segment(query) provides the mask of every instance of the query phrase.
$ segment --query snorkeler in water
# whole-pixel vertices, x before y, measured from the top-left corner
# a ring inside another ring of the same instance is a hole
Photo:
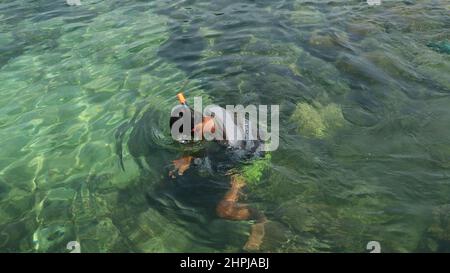
[[[169,173],[170,178],[176,178],[177,175],[181,176],[189,169],[192,164],[198,165],[212,162],[216,165],[225,158],[234,163],[227,166],[221,166],[225,174],[230,177],[230,183],[228,191],[218,203],[216,208],[216,212],[219,217],[230,220],[254,220],[255,224],[252,225],[250,235],[243,249],[250,250],[259,250],[264,238],[265,232],[264,226],[267,220],[264,214],[246,204],[240,203],[239,201],[242,195],[242,191],[246,184],[246,179],[240,172],[236,162],[241,162],[263,157],[264,153],[259,149],[262,143],[257,136],[253,137],[250,129],[252,125],[248,119],[245,119],[240,122],[234,119],[234,113],[230,113],[224,108],[217,106],[209,108],[209,112],[205,115],[198,113],[188,106],[182,93],[178,93],[178,98],[181,108],[177,115],[171,116],[170,123],[170,127],[173,131],[173,126],[184,118],[191,120],[183,124],[191,124],[190,130],[191,138],[193,140],[196,133],[201,139],[205,139],[207,134],[218,133],[222,136],[221,140],[215,140],[213,141],[224,149],[209,151],[207,146],[204,153],[196,154],[188,153],[179,158],[172,161],[173,165],[173,169]],[[196,124],[194,116],[197,114],[201,116],[200,121]],[[190,142],[180,139],[179,142],[187,145]],[[179,130],[183,129],[181,124]]]
[[[143,191],[152,207],[166,211],[173,203],[176,210],[181,204],[211,216],[231,220],[253,220],[250,235],[244,246],[245,250],[254,251],[260,249],[265,235],[265,224],[268,222],[264,214],[247,204],[241,203],[244,190],[258,186],[263,172],[270,163],[270,153],[262,150],[263,141],[258,140],[265,135],[261,132],[254,133],[249,119],[233,119],[234,114],[219,106],[210,107],[202,113],[198,113],[188,106],[183,95],[179,93],[178,98],[180,111],[177,116],[172,113],[169,118],[166,112],[157,111],[156,107],[149,108],[144,112],[138,110],[131,120],[120,125],[115,134],[116,142],[116,152],[118,156],[121,169],[125,171],[123,160],[123,142],[129,129],[132,129],[129,135],[127,144],[129,153],[143,174],[145,179],[160,180],[169,179],[175,183],[145,183]],[[171,130],[177,122],[184,121],[183,117],[188,119],[192,122],[186,127],[191,140],[187,140],[182,137],[169,140],[159,122],[163,120],[169,124]],[[223,139],[215,139],[211,141],[204,140],[209,133],[217,135],[223,135]],[[152,171],[167,168],[168,176],[162,178],[158,172]],[[184,217],[193,217],[185,214],[191,210],[182,210],[177,212]],[[202,140],[191,139],[196,135],[204,136]],[[147,104],[137,105],[138,109],[142,109]],[[233,122],[223,122],[229,120]],[[176,203],[171,202],[176,199]]]

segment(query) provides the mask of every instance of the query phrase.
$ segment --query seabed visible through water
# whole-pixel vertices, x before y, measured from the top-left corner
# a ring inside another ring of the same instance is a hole
[[[204,101],[220,105],[280,105],[280,148],[272,153],[270,163],[258,174],[259,183],[247,190],[245,202],[264,212],[269,220],[261,252],[367,252],[367,242],[380,242],[382,252],[450,252],[450,3],[445,0],[381,1],[381,5],[371,6],[360,0],[272,1],[201,0],[197,1],[80,0],[81,5],[70,6],[63,0],[5,0],[0,2],[0,252],[70,252],[65,248],[70,241],[80,242],[82,252],[242,252],[251,225],[249,221],[229,221],[218,218],[214,212],[214,203],[224,191],[225,176],[192,171],[173,182],[167,175],[173,146],[168,137],[167,115],[176,102],[175,95],[186,80],[185,94],[189,98],[200,95]],[[144,132],[140,139],[153,145],[141,155],[147,164],[141,170],[130,153],[131,128],[140,120],[145,120]],[[117,156],[117,132],[123,133],[123,156],[125,171],[120,168]]]

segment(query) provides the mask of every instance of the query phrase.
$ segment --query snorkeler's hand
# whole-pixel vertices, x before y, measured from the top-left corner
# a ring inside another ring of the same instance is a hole
[[[172,178],[176,178],[175,174],[177,171],[177,174],[181,176],[190,166],[190,164],[193,158],[192,156],[187,156],[172,161],[174,168],[174,169],[169,172],[169,176]]]

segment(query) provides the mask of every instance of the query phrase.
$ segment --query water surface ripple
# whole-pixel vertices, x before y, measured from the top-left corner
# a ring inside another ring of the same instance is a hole
[[[224,192],[228,177],[218,174],[192,170],[175,181],[168,178],[167,172],[177,145],[168,140],[167,115],[176,102],[174,96],[186,81],[186,97],[201,95],[205,101],[217,104],[280,104],[280,148],[274,152],[258,186],[247,190],[244,201],[265,212],[269,220],[261,251],[279,252],[366,252],[367,241],[380,241],[383,252],[450,251],[450,4],[445,0],[382,1],[381,6],[371,6],[360,0],[205,1],[81,0],[82,6],[69,6],[63,1],[2,0],[0,8],[0,252],[68,252],[65,245],[70,241],[79,241],[84,252],[241,252],[252,222],[237,222],[220,219],[214,214],[214,205]],[[123,153],[124,171],[120,168],[116,152],[119,147]]]

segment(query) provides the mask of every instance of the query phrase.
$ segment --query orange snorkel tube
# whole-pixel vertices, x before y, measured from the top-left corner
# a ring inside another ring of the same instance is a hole
[[[202,130],[203,126],[207,126],[212,133],[216,132],[215,131],[214,122],[213,117],[203,117],[201,122],[198,124],[196,124],[192,130],[192,132],[196,131],[197,130]],[[186,107],[188,107],[190,108],[187,104],[186,100],[182,92],[181,92],[177,94],[177,97],[180,103],[181,104]]]
[[[186,100],[182,92],[181,92],[177,94],[177,97],[180,103],[180,104],[184,105],[188,105],[186,104]]]
[[[190,109],[191,110],[192,110],[187,104],[186,100],[183,93],[181,92],[177,94],[177,97],[181,105],[183,105],[185,107]],[[195,128],[193,128],[192,130],[193,132]]]
[[[188,80],[184,80],[186,81],[184,82],[180,92],[177,95],[178,101],[179,99],[180,104],[187,106],[187,103],[183,93],[183,91],[186,86],[188,82]]]
[[[206,126],[212,126],[211,131],[212,132],[214,133],[215,129],[214,127],[214,123],[212,117],[206,117],[208,118],[203,117],[202,120],[202,122],[194,126],[194,127],[192,130],[193,132],[199,128],[201,128],[203,127],[203,123],[206,123]],[[184,92],[180,92],[177,94],[177,98],[181,105],[185,106],[183,107],[188,107],[192,112],[193,110],[188,105],[183,93]],[[186,86],[187,82],[186,82],[183,87],[182,90]]]

